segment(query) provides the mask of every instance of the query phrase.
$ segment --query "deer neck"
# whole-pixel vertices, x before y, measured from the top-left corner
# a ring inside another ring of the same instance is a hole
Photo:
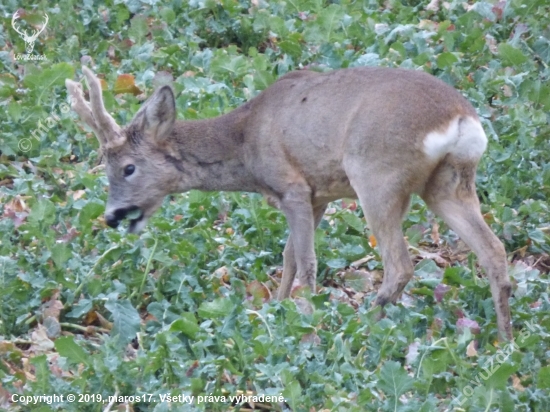
[[[257,185],[253,176],[249,173],[244,161],[244,126],[246,122],[246,113],[238,109],[230,113],[213,119],[190,121],[176,121],[170,141],[169,154],[165,156],[167,161],[171,162],[181,174],[181,185],[178,191],[186,191],[190,189],[213,191],[258,191]]]

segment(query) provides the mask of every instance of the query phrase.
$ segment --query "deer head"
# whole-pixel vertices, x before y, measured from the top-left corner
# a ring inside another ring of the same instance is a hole
[[[49,19],[48,15],[45,12],[45,20],[40,29],[33,30],[33,33],[30,35],[27,34],[27,30],[20,27],[16,24],[16,20],[18,20],[21,16],[21,11],[19,10],[12,16],[12,26],[17,33],[21,35],[24,41],[26,46],[26,50],[27,54],[31,54],[34,48],[34,44],[37,38],[40,34],[45,29]]]
[[[89,68],[83,66],[83,72],[88,84],[90,103],[85,100],[81,84],[67,79],[66,83],[72,102],[72,108],[89,127],[93,130],[99,141],[106,164],[106,171],[110,187],[105,216],[106,223],[114,228],[126,217],[130,217],[129,233],[138,232],[145,226],[147,220],[161,204],[164,196],[174,191],[174,183],[178,180],[175,175],[178,171],[171,166],[162,145],[171,132],[176,117],[174,96],[170,86],[165,86],[159,89],[144,103],[131,122],[125,128],[121,128],[106,110],[103,103],[101,85],[99,81]]]

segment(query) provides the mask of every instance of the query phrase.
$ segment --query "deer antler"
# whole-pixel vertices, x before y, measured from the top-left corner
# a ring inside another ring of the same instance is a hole
[[[85,101],[81,83],[66,79],[65,83],[72,101],[72,108],[78,113],[82,120],[92,128],[104,149],[118,146],[123,144],[126,140],[121,128],[107,111],[104,106],[100,81],[87,66],[83,66],[82,70],[88,84],[88,88],[90,92],[90,102]]]

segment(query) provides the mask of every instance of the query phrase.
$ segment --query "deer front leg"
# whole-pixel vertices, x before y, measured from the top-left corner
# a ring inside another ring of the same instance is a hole
[[[281,300],[288,297],[296,273],[301,284],[306,285],[315,293],[317,265],[314,247],[314,232],[315,222],[313,208],[311,201],[311,189],[306,185],[294,184],[284,195],[280,203],[281,208],[286,217],[290,230],[289,239],[285,248],[284,259],[283,279],[278,295]]]
[[[292,231],[288,238],[283,254],[283,274],[280,287],[277,296],[279,300],[282,300],[289,297],[291,292],[292,286],[297,272],[297,268]],[[314,219],[314,231],[322,219],[327,206],[327,204],[316,205],[313,209]]]

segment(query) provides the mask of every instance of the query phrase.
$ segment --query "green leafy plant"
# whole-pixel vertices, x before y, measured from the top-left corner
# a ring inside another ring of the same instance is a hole
[[[167,395],[180,410],[366,411],[503,410],[550,410],[548,353],[549,344],[550,190],[550,30],[547,23],[550,11],[547,0],[455,2],[394,0],[342,1],[303,0],[141,1],[133,0],[34,2],[9,0],[1,4],[0,49],[0,299],[0,408],[4,410],[114,410],[117,406],[137,411],[168,411]],[[168,198],[140,237],[107,228],[103,220],[107,184],[96,139],[63,105],[67,104],[64,78],[79,78],[82,64],[92,65],[103,80],[105,105],[119,123],[126,124],[146,97],[160,84],[171,84],[176,93],[180,119],[203,119],[226,113],[258,94],[286,72],[302,68],[321,70],[370,65],[426,70],[458,88],[476,107],[490,141],[476,180],[485,218],[507,247],[514,290],[511,302],[517,346],[487,380],[485,371],[502,348],[494,340],[496,328],[489,288],[474,259],[453,234],[430,213],[417,197],[403,225],[415,260],[415,276],[398,305],[386,307],[384,319],[371,305],[383,271],[376,243],[356,203],[349,199],[332,204],[316,232],[320,294],[277,303],[272,297],[279,279],[287,225],[282,215],[255,194],[193,192]],[[24,52],[24,43],[11,26],[11,17],[18,8],[49,14],[48,28],[37,38],[34,53],[46,55],[47,61],[19,61],[12,56]],[[18,396],[63,394],[63,401],[24,404]],[[236,401],[232,396],[281,396],[285,401]],[[537,332],[522,340],[527,324],[538,324]],[[68,394],[97,396],[70,403]]]

